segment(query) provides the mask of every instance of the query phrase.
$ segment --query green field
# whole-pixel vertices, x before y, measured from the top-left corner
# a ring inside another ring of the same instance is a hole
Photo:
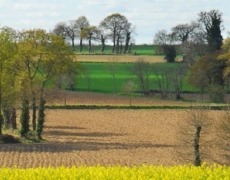
[[[108,63],[90,63],[82,62],[81,65],[83,68],[87,70],[87,74],[85,75],[82,74],[78,79],[77,82],[77,90],[82,91],[89,91],[107,93],[113,93],[114,91],[113,81],[113,77],[111,73],[108,68],[111,65]],[[131,79],[138,85],[138,81],[136,77],[133,73],[132,70],[134,67],[134,63],[116,63],[115,67],[116,71],[115,72],[115,76],[116,92],[121,92],[123,91],[123,87],[126,82]],[[154,69],[168,69],[172,68],[171,69],[182,66],[184,64],[178,63],[155,63],[153,68],[149,79],[150,89],[154,90],[158,90],[156,72],[154,72]],[[183,91],[195,91],[195,88],[188,84],[185,76],[184,80]],[[137,91],[141,89],[137,88]],[[90,87],[89,84],[89,80],[90,82]]]
[[[140,55],[148,55],[152,56],[155,55],[155,49],[154,45],[148,45],[144,44],[142,45],[133,45],[131,52],[131,54]],[[81,53],[79,51],[79,47],[77,44],[75,48],[76,50],[75,52],[78,54],[89,54],[88,51],[88,46],[86,43],[84,46],[83,44],[83,49]],[[99,45],[93,45],[92,48],[91,54],[101,54],[101,46]],[[106,47],[104,51],[104,54],[111,54],[112,52],[112,46],[110,45],[106,45]]]

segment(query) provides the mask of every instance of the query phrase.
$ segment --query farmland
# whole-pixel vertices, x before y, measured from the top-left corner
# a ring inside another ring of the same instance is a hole
[[[138,54],[145,54],[143,55],[92,55],[77,54],[75,59],[82,69],[76,80],[76,88],[73,92],[67,89],[46,91],[45,98],[47,101],[45,123],[43,136],[44,140],[38,142],[28,141],[24,141],[18,144],[0,144],[0,167],[35,168],[43,167],[48,169],[48,167],[60,168],[62,166],[70,168],[74,166],[79,167],[91,168],[108,167],[121,167],[122,169],[136,167],[140,168],[143,166],[149,167],[161,165],[166,166],[172,166],[189,165],[182,168],[190,167],[193,162],[193,144],[184,145],[181,139],[182,138],[181,129],[185,122],[189,107],[199,105],[196,101],[201,97],[196,93],[197,89],[191,86],[184,75],[183,83],[183,99],[177,102],[174,98],[162,99],[158,92],[146,97],[138,92],[138,88],[129,98],[123,91],[123,87],[130,78],[137,84],[139,83],[133,72],[134,67],[134,63],[139,57],[147,61],[151,67],[151,74],[149,77],[150,89],[154,90],[158,89],[156,70],[171,70],[176,68],[181,69],[185,66],[180,62],[180,56],[177,63],[166,63],[162,56],[153,56],[148,54],[150,50],[143,51]],[[222,149],[223,142],[218,139],[219,126],[221,117],[223,117],[224,111],[207,110],[209,115],[212,117],[209,126],[202,130],[202,150],[201,152],[203,161],[210,165],[216,162],[227,163],[225,156],[229,152]],[[115,78],[116,86],[116,91],[114,94],[113,77],[108,67],[114,62],[116,66]],[[18,132],[6,131],[9,134],[18,135]],[[206,93],[203,97],[208,102],[208,96]],[[193,136],[189,136],[189,141],[192,141]],[[130,97],[132,100],[132,105],[130,106]],[[17,119],[19,124],[20,113]],[[168,172],[164,168],[163,172]],[[218,107],[215,103],[213,106]],[[218,104],[221,106],[226,104]]]
[[[131,54],[140,55],[151,56],[155,56],[156,54],[156,47],[152,45],[142,44],[144,45],[133,45],[132,49],[131,50]],[[79,48],[78,44],[75,48],[78,55],[85,54],[89,54],[88,51],[88,46],[86,45],[83,46],[82,52],[78,52]],[[99,45],[93,45],[92,48],[92,54],[101,54],[101,46]],[[106,47],[103,53],[104,54],[111,54],[112,50],[112,46],[110,45],[106,45]]]
[[[47,110],[45,129],[44,136],[46,141],[42,143],[22,144],[5,144],[0,146],[0,166],[7,167],[11,167],[15,166],[23,168],[45,167],[74,166],[88,165],[86,166],[99,165],[140,165],[144,164],[149,165],[174,165],[185,164],[192,162],[193,154],[186,159],[182,159],[181,152],[186,153],[192,152],[192,146],[182,146],[179,135],[180,127],[183,122],[186,115],[186,110],[106,110],[101,110]],[[204,128],[202,141],[205,142],[206,138],[211,142],[204,147],[209,152],[204,159],[207,163],[212,163],[214,159],[223,162],[224,158],[217,147],[215,126],[217,125],[220,119],[222,111],[210,111],[209,113],[213,118],[212,125],[208,128]]]
[[[87,71],[86,75],[79,76],[77,84],[77,89],[81,91],[88,91],[108,93],[113,93],[113,77],[109,69],[112,66],[108,60],[107,63],[97,62],[98,63],[93,62],[89,63],[90,62],[82,62],[80,63],[83,68]],[[115,76],[115,81],[117,89],[117,92],[122,92],[124,84],[130,79],[133,79],[137,85],[139,83],[133,72],[134,67],[134,63],[118,63],[121,61],[119,61],[113,65],[115,70],[114,74]],[[171,70],[177,68],[184,68],[183,64],[181,63],[170,64],[164,63],[153,63],[152,68],[150,76],[150,89],[154,90],[158,89],[157,78],[157,71],[160,69],[167,70]],[[193,87],[186,81],[186,77],[184,77],[183,91],[196,91],[198,90]],[[123,58],[126,60],[125,56]],[[90,85],[89,83],[90,80]],[[139,89],[138,87],[137,90]]]

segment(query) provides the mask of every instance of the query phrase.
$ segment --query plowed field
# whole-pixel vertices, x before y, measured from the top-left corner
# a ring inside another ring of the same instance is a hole
[[[193,154],[186,159],[182,158],[180,152],[184,152],[188,153],[193,150],[192,146],[183,145],[180,141],[181,136],[180,129],[184,121],[186,114],[186,110],[124,110],[47,110],[44,136],[46,143],[22,144],[0,144],[0,166],[10,167],[14,166],[23,167],[53,166],[94,165],[130,165],[153,164],[171,165],[187,163],[189,158],[193,159]],[[216,157],[219,161],[221,158],[220,152],[216,146],[216,132],[215,128],[218,121],[221,111],[210,111],[209,113],[214,119],[209,127],[202,129],[202,140],[209,140],[209,144],[203,142],[202,147],[209,151],[208,156],[202,157],[206,162],[212,162]]]

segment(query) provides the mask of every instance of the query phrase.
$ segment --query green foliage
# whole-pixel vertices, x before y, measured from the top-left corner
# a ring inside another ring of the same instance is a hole
[[[206,89],[208,91],[210,99],[213,102],[224,102],[224,90],[223,86],[224,84],[224,80],[223,73],[224,75],[225,62],[221,61],[218,61],[219,53],[220,52],[216,52],[214,53],[210,53],[205,55],[201,57],[191,66],[190,71],[188,77],[189,82],[200,89],[201,94],[202,92],[203,94]]]
[[[174,45],[164,45],[163,47],[165,55],[165,60],[166,58],[167,62],[171,63],[176,61],[175,60],[177,54],[176,49]]]
[[[222,13],[221,13],[217,10],[212,10],[208,12],[200,12],[199,15],[199,21],[203,27],[206,31],[206,33],[209,49],[210,52],[213,52],[221,49],[223,38],[221,34],[221,28],[223,20],[222,19]]]
[[[223,86],[219,85],[215,85],[216,84],[209,86],[209,87],[208,91],[211,102],[218,103],[223,103],[224,101],[224,96],[225,94]]]

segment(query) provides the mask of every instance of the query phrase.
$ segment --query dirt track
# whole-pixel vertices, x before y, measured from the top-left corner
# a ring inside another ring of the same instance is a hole
[[[43,144],[30,144],[0,145],[0,166],[13,167],[11,166],[26,167],[51,166],[96,165],[130,165],[153,164],[173,165],[184,163],[188,161],[178,159],[178,150],[182,148],[178,140],[178,131],[179,125],[183,122],[186,112],[182,110],[49,110],[46,117],[47,118],[44,137],[48,141]],[[218,112],[209,112],[217,117]],[[213,160],[207,157],[206,161],[210,162]],[[212,140],[215,133],[208,137]],[[215,148],[211,150],[215,153]]]

